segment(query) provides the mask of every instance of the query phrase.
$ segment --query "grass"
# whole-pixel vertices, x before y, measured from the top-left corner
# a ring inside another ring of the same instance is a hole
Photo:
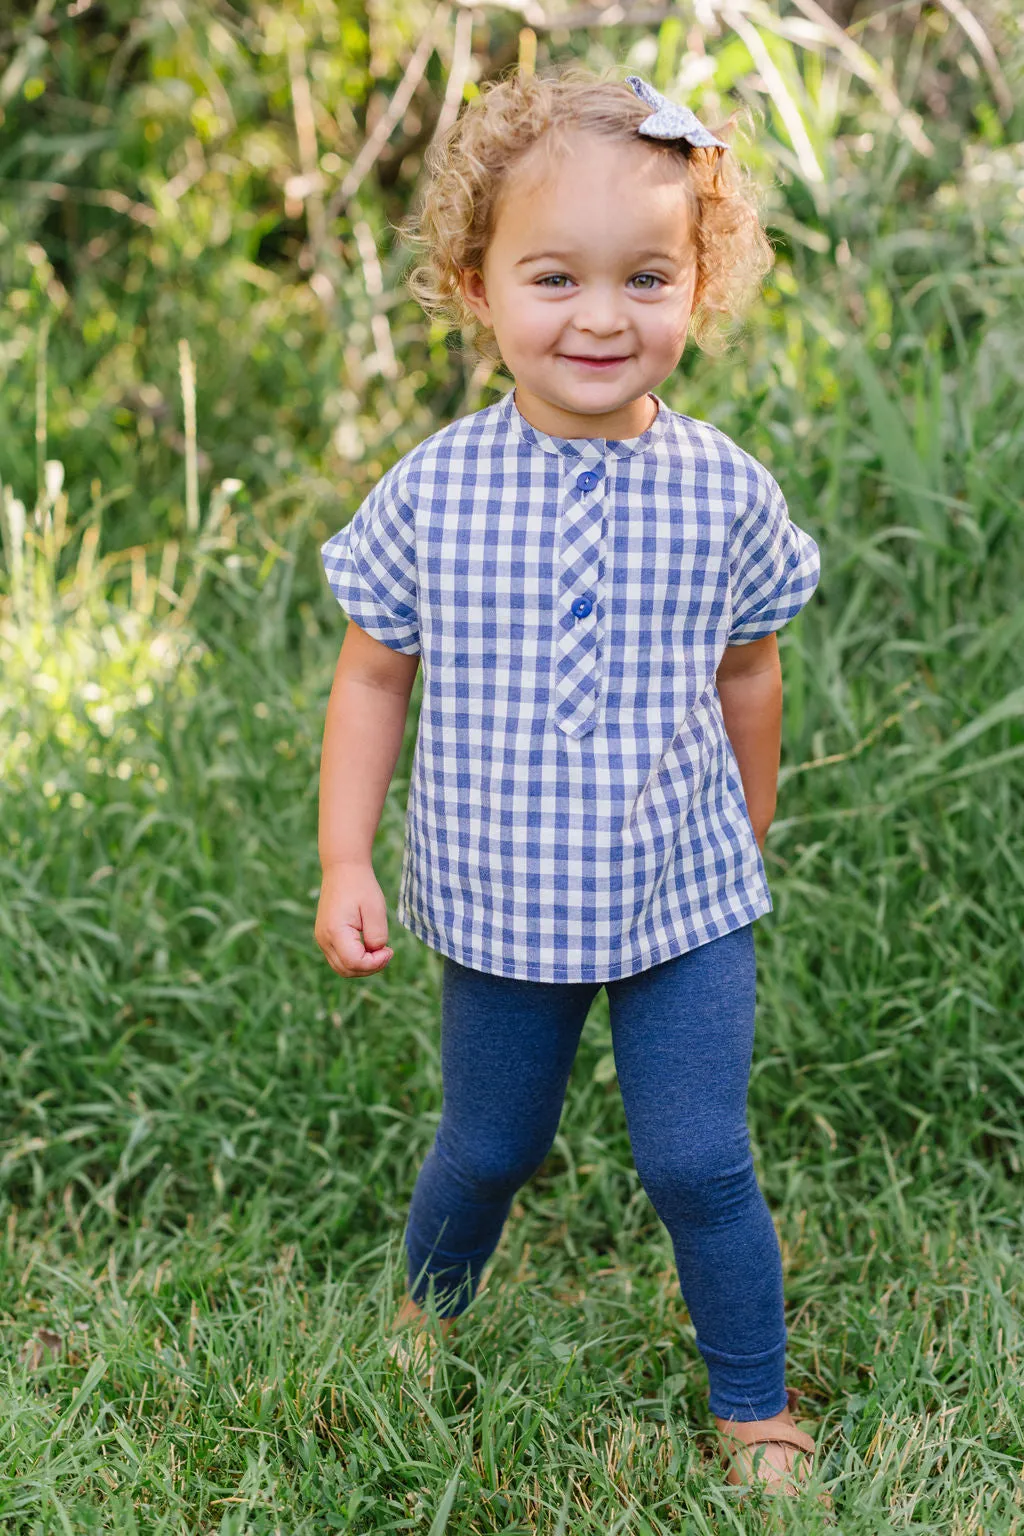
[[[19,296],[0,317],[4,474],[35,509],[0,487],[7,573],[0,616],[0,1520],[13,1536],[82,1532],[313,1536],[410,1530],[426,1536],[668,1536],[826,1529],[816,1505],[742,1506],[714,1467],[702,1367],[663,1232],[637,1182],[612,1066],[605,996],[588,1019],[556,1148],[518,1202],[495,1261],[430,1390],[398,1374],[387,1356],[387,1324],[402,1292],[401,1231],[408,1197],[439,1112],[439,958],[392,922],[393,963],[365,984],[334,978],[312,943],[318,737],[342,628],[316,569],[316,543],[391,458],[439,421],[492,397],[391,292],[397,260],[385,252],[400,377],[364,379],[356,366],[371,316],[354,267],[335,286],[347,330],[321,314],[297,265],[300,239],[251,167],[249,131],[290,120],[288,58],[275,44],[219,65],[238,119],[183,202],[120,242],[109,211],[87,203],[56,216],[26,199],[3,257]],[[865,98],[851,127],[848,79],[772,40],[828,175],[810,192],[781,154],[778,273],[741,347],[717,360],[687,358],[665,398],[720,425],[769,463],[824,554],[821,592],[782,637],[787,711],[779,812],[767,846],[775,913],[758,923],[759,1017],[750,1111],[758,1166],[783,1245],[793,1384],[818,1427],[822,1467],[846,1535],[1024,1536],[1022,1289],[1024,777],[1019,269],[1024,230],[1018,149],[942,13],[898,7],[914,90],[949,107],[926,118],[937,155],[924,166]],[[93,114],[111,136],[82,154],[90,187],[111,144],[126,188],[179,175],[193,98],[153,106],[143,66]],[[393,915],[420,685],[377,842],[376,866]],[[195,16],[178,31],[154,24],[154,79],[189,80],[217,29]],[[175,360],[184,335],[197,361],[198,439],[178,444]],[[248,187],[224,240],[193,251],[230,171]],[[70,81],[81,59],[100,78],[116,48],[75,55],[72,23],[61,19],[51,57]],[[7,143],[43,119],[46,97],[8,102]],[[57,176],[60,137],[30,140],[32,175]],[[351,95],[317,67],[309,75],[340,123]],[[727,38],[712,48],[719,73],[746,69]],[[137,99],[167,133],[137,136]],[[366,197],[374,230],[400,209]],[[183,457],[204,504],[184,506]],[[282,249],[263,259],[262,220]]]

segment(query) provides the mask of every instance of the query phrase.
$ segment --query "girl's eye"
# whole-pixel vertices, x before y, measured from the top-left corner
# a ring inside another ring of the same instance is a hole
[[[635,275],[630,279],[631,283],[638,285],[639,291],[652,292],[657,291],[657,287],[664,286],[665,279],[654,273],[640,273]],[[537,286],[543,286],[551,288],[556,291],[563,291],[572,283],[572,279],[566,274],[549,274],[537,280]]]

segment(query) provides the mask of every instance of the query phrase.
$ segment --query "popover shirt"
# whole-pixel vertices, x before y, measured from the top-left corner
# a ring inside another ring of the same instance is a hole
[[[392,650],[422,657],[422,699],[407,804],[397,920],[429,946],[467,967],[520,980],[600,983],[636,973],[753,922],[773,906],[734,754],[726,733],[715,676],[727,646],[753,642],[779,629],[809,601],[820,574],[817,544],[791,521],[780,489],[766,469],[713,426],[671,410],[660,399],[653,426],[632,440],[557,438],[529,425],[509,392],[500,402],[451,423],[414,448],[386,472],[346,526],[321,548],[329,584],[350,619]]]

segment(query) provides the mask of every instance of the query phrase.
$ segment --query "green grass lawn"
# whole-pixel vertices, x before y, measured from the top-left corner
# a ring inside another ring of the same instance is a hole
[[[216,548],[191,556],[205,583],[182,624],[157,590],[154,560],[131,586],[72,564],[56,586],[40,535],[1,635],[7,697],[30,701],[20,734],[7,736],[0,911],[4,1340],[0,1512],[12,1532],[710,1532],[761,1528],[724,1488],[711,1458],[704,1374],[674,1276],[668,1239],[636,1181],[612,1068],[604,994],[588,1022],[555,1151],[520,1199],[500,1251],[431,1391],[401,1377],[386,1358],[386,1325],[402,1289],[400,1238],[406,1202],[439,1113],[439,958],[392,923],[395,961],[369,982],[337,980],[313,948],[316,771],[320,724],[343,621],[327,604],[301,627],[282,598],[294,574],[283,560],[268,575],[244,508]],[[758,924],[759,1032],[750,1108],[759,1167],[784,1247],[792,1378],[821,1427],[822,1460],[845,1532],[1011,1533],[1021,1527],[1022,918],[1019,645],[1020,532],[1003,521],[997,475],[986,529],[1001,553],[968,577],[954,545],[876,570],[861,601],[850,533],[825,527],[823,593],[783,635],[790,712],[779,816],[767,845],[776,911]],[[405,746],[379,835],[376,867],[393,911],[419,683]],[[924,578],[957,610],[958,631],[911,635],[898,610]],[[776,1511],[780,1530],[823,1529],[811,1505]]]

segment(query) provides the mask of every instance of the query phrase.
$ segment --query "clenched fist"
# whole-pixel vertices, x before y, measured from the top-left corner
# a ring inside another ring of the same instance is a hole
[[[330,865],[324,870],[314,930],[316,940],[333,970],[343,977],[359,977],[382,970],[393,956],[393,950],[387,945],[388,925],[385,899],[370,864],[343,862]]]

